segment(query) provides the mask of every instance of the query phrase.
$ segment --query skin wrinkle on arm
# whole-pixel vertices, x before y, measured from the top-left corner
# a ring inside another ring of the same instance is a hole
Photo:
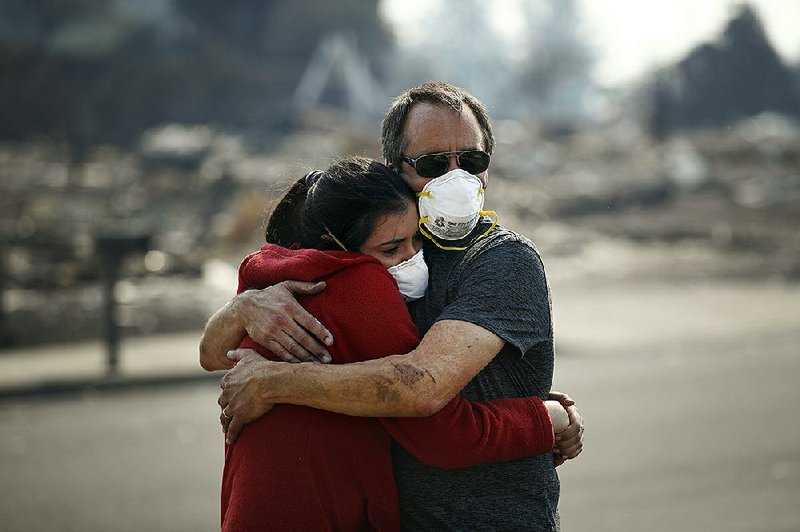
[[[268,403],[287,403],[303,405],[356,416],[381,417],[415,417],[432,415],[446,405],[482,369],[491,361],[504,345],[504,341],[492,333],[474,324],[453,320],[443,320],[433,325],[416,349],[405,355],[393,355],[378,359],[342,365],[286,364],[273,361],[262,374],[262,399]]]

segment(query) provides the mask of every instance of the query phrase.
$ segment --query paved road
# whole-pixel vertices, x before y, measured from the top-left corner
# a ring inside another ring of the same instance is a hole
[[[215,417],[217,389],[213,383],[178,386],[172,389],[111,392],[67,400],[30,400],[0,404],[0,462],[3,473],[0,477],[0,517],[3,530],[51,531],[56,530],[109,531],[176,530],[197,531],[218,529],[218,489],[222,460],[222,441]]]
[[[565,388],[575,390],[587,421],[586,450],[579,460],[562,468],[562,524],[564,530],[621,531],[779,531],[800,531],[800,388],[796,383],[800,372],[800,330],[793,334],[749,339],[751,341],[682,346],[650,357],[638,351],[593,358],[561,359],[558,380]]]
[[[797,289],[750,292],[718,290],[677,309],[686,299],[667,289],[638,290],[636,297],[616,292],[627,309],[615,307],[602,314],[573,301],[606,301],[616,293],[610,288],[573,298],[562,290],[561,351],[556,377],[557,387],[569,391],[579,402],[587,421],[586,450],[579,460],[559,469],[562,480],[562,526],[565,531],[639,531],[643,530],[800,531],[800,386],[800,331],[797,307],[786,307],[787,300],[797,301]],[[160,389],[109,391],[65,399],[29,399],[0,401],[0,518],[3,530],[216,530],[218,521],[218,489],[223,445],[216,418],[216,386],[211,382]],[[744,302],[756,311],[717,330],[710,309],[723,313]],[[608,331],[613,326],[631,329],[629,335]],[[662,300],[658,311],[651,311],[653,298]],[[678,289],[697,293],[697,286]],[[579,334],[568,332],[582,323]]]

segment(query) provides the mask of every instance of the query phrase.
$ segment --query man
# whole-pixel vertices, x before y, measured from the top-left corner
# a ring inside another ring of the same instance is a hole
[[[238,296],[210,319],[201,344],[201,364],[208,370],[235,367],[222,378],[221,420],[231,442],[245,424],[265,413],[275,403],[294,403],[359,416],[425,416],[437,411],[460,391],[470,401],[535,395],[545,399],[550,391],[554,355],[549,292],[539,254],[528,240],[502,228],[491,229],[490,221],[482,218],[468,234],[455,240],[441,241],[433,234],[424,246],[431,277],[426,297],[410,305],[411,314],[424,339],[413,352],[350,365],[292,364],[266,361],[255,353],[234,349],[245,332],[286,360],[327,362],[330,358],[314,336],[329,346],[333,340],[323,326],[304,311],[291,296],[318,292],[325,287],[319,284],[288,283]],[[393,454],[404,528],[413,529],[454,529],[558,530],[558,479],[551,454],[460,470],[441,470],[421,464],[397,446]],[[495,144],[490,123],[483,105],[464,90],[442,82],[429,82],[404,92],[392,102],[383,122],[382,147],[387,164],[398,170],[414,190],[429,196],[426,185],[459,168],[473,171],[485,188],[488,182],[488,161]],[[582,448],[582,420],[566,396],[561,396],[573,422],[558,444],[556,463],[577,456]]]

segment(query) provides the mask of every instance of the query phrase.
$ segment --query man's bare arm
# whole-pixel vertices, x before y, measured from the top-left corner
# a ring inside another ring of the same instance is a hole
[[[426,416],[438,411],[463,389],[470,380],[494,358],[506,342],[480,326],[463,321],[443,320],[433,325],[415,350],[405,355],[395,355],[381,359],[350,364],[315,368],[307,365],[290,367],[286,378],[279,379],[269,388],[270,402],[300,404],[356,416]],[[307,377],[295,376],[308,373]]]
[[[232,419],[228,432],[234,441],[242,426],[256,418],[254,412],[263,410],[265,405],[280,403],[304,405],[350,415],[375,417],[426,416],[436,412],[449,402],[503,347],[504,341],[482,327],[462,321],[444,320],[433,325],[415,350],[405,355],[396,355],[368,361],[342,365],[290,364],[268,361],[251,352],[239,353],[236,367],[222,378],[220,404]]]
[[[325,288],[325,283],[310,283],[295,281],[286,281],[261,290],[248,290],[237,295],[208,320],[200,344],[200,365],[209,371],[233,368],[233,362],[227,358],[227,352],[236,348],[247,333],[258,343],[268,348],[276,355],[286,361],[299,362],[306,361],[329,362],[331,358],[324,346],[332,344],[332,337],[322,324],[307,312],[296,300],[295,296],[317,294]]]
[[[223,370],[232,368],[235,363],[226,357],[228,351],[236,348],[247,333],[236,310],[239,294],[230,301],[209,318],[204,329],[199,348],[200,352],[200,365],[207,371]]]

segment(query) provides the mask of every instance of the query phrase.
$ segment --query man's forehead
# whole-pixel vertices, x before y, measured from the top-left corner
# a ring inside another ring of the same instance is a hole
[[[414,105],[410,110],[404,129],[405,139],[409,147],[420,149],[438,151],[448,151],[454,149],[482,148],[482,133],[476,117],[470,108],[465,105],[459,110],[443,105],[438,105],[427,102],[421,102]]]

